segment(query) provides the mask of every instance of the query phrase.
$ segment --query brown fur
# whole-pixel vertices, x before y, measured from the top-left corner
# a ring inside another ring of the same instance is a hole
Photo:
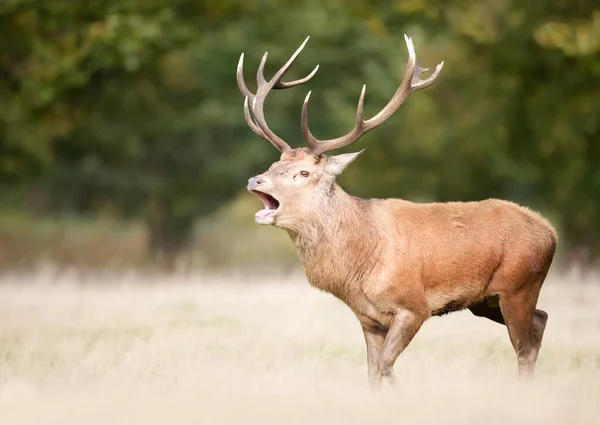
[[[426,320],[430,317],[468,308],[475,314],[506,325],[518,358],[520,373],[533,373],[548,314],[535,308],[539,292],[553,259],[558,236],[549,222],[537,213],[509,201],[490,199],[478,202],[415,203],[399,199],[363,199],[347,194],[334,179],[358,154],[347,154],[336,157],[316,156],[306,149],[293,149],[282,154],[281,159],[260,176],[262,186],[251,186],[276,198],[281,204],[273,224],[286,230],[294,243],[308,279],[313,286],[334,295],[348,305],[360,321],[365,336],[370,383],[379,386],[383,377],[392,378],[391,373],[394,362]],[[301,178],[300,171],[310,172],[309,177]],[[339,160],[342,165],[333,167]]]

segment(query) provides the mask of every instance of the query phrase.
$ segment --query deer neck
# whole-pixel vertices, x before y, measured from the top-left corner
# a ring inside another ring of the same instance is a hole
[[[328,196],[324,196],[319,204],[292,230],[287,230],[294,243],[307,275],[312,284],[332,292],[341,292],[339,285],[349,284],[358,279],[377,262],[381,251],[380,239],[374,220],[371,201],[363,199],[347,194],[341,187],[334,183],[333,189]],[[332,285],[337,287],[332,289]]]

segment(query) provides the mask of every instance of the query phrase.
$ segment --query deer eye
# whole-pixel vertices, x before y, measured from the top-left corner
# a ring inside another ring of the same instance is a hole
[[[309,176],[309,172],[304,170],[300,172],[300,175],[303,177],[307,177]]]

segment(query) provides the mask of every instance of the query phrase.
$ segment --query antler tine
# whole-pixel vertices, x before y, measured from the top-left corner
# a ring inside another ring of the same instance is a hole
[[[245,83],[243,76],[243,64],[244,54],[242,53],[239,60],[236,75],[238,87],[245,99],[244,104],[244,116],[247,123],[253,132],[270,143],[281,152],[289,151],[291,148],[287,143],[273,133],[266,124],[260,125],[260,119],[264,120],[264,115],[261,107],[258,118],[254,108],[256,102],[257,96],[250,91]],[[261,90],[267,86],[261,71],[264,67],[267,56],[266,52],[262,59],[257,76],[258,84],[257,94],[261,94]],[[250,112],[250,108],[257,119],[258,124],[253,120]],[[249,102],[253,105],[249,108]],[[266,93],[263,95],[266,97]],[[264,98],[261,100],[264,102]]]
[[[283,82],[281,81],[277,83],[274,87],[274,89],[284,89],[293,87],[304,83],[308,81],[315,75],[319,68],[318,64],[311,73],[305,77],[301,79],[289,82]]]
[[[303,135],[309,147],[309,149],[314,155],[318,156],[328,151],[343,147],[352,143],[360,138],[360,137],[369,130],[364,128],[366,123],[363,119],[364,103],[364,99],[366,88],[366,83],[362,89],[357,108],[357,110],[355,126],[351,132],[344,136],[326,141],[320,141],[313,136],[308,126],[308,113],[307,108],[311,92],[308,93],[304,101],[301,114],[302,130]],[[349,142],[348,140],[353,140]]]
[[[254,94],[249,90],[245,82],[243,75],[243,67],[244,53],[242,53],[238,62],[236,73],[236,78],[239,90],[240,90],[243,96],[248,97],[253,100]]]
[[[289,82],[282,82],[281,80],[285,74],[293,64],[296,60],[299,55],[304,48],[311,36],[308,36],[297,50],[293,54],[288,61],[272,79],[275,83],[273,88],[278,89],[284,89],[293,87],[299,85],[308,81],[315,75],[319,68],[318,64],[313,71],[307,76],[301,79]]]
[[[250,113],[249,102],[249,98],[250,97],[246,96],[244,102],[244,117],[247,123],[252,130],[258,135],[271,143],[271,142],[253,120]]]
[[[257,71],[257,84],[259,88],[266,84],[266,80],[264,76],[264,70],[266,62],[268,56],[268,52],[265,52],[262,58],[258,68]]]
[[[249,102],[250,101],[254,102],[256,96],[248,89],[243,77],[243,65],[244,53],[242,53],[239,60],[236,73],[237,84],[241,92],[245,97],[244,102],[244,117],[248,125],[254,133],[270,143],[281,152],[284,147],[270,139],[254,121],[250,113]],[[264,61],[267,58],[263,58]]]
[[[308,36],[301,45],[273,77],[271,80],[267,81],[264,76],[264,70],[268,55],[268,51],[263,55],[257,71],[257,90],[256,94],[251,93],[247,87],[243,78],[243,54],[241,55],[236,74],[239,89],[245,97],[244,110],[244,115],[247,122],[251,129],[258,135],[273,144],[276,148],[282,152],[292,149],[287,143],[275,134],[268,126],[264,117],[264,102],[269,93],[273,89],[284,89],[293,87],[303,83],[311,79],[316,73],[318,69],[318,65],[309,75],[301,79],[289,82],[280,81],[293,64],[310,38]],[[253,121],[250,110],[254,116]]]
[[[357,111],[357,115],[355,127],[347,134],[339,138],[322,141],[320,141],[313,136],[308,126],[308,101],[310,97],[310,92],[306,97],[303,105],[301,118],[303,135],[311,151],[314,155],[319,156],[326,152],[352,144],[361,138],[364,134],[380,125],[388,119],[392,114],[398,110],[412,92],[429,87],[438,77],[445,62],[438,64],[433,74],[427,80],[420,80],[420,74],[428,69],[421,68],[418,64],[412,39],[405,35],[405,39],[409,55],[403,80],[392,98],[380,112],[370,119],[366,121],[363,120],[363,116],[364,98],[366,86],[364,86],[360,96]]]

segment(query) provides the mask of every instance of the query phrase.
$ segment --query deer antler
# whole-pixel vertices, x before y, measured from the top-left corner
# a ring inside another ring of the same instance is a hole
[[[244,55],[242,52],[238,65],[236,74],[238,86],[241,92],[245,97],[244,104],[244,116],[249,127],[258,135],[269,142],[281,152],[290,150],[291,148],[286,142],[275,134],[268,126],[265,120],[264,113],[264,103],[266,98],[272,89],[285,89],[293,87],[309,81],[316,73],[319,67],[318,64],[315,68],[309,75],[301,79],[289,82],[282,82],[281,80],[293,64],[308,41],[308,36],[302,44],[271,80],[267,81],[264,76],[264,69],[268,55],[267,51],[263,56],[257,71],[257,83],[258,85],[256,94],[251,93],[245,83],[243,76],[243,63]],[[254,117],[253,121],[250,111]]]
[[[403,81],[390,101],[377,115],[366,121],[363,120],[363,110],[366,85],[362,89],[358,104],[355,127],[346,135],[335,139],[320,141],[313,136],[308,126],[307,111],[308,102],[311,93],[309,92],[305,99],[302,110],[302,132],[311,152],[317,156],[329,151],[349,145],[360,139],[364,134],[380,125],[384,122],[395,112],[396,112],[412,92],[430,86],[437,78],[443,66],[444,61],[438,64],[433,74],[425,80],[420,80],[420,74],[428,69],[422,68],[418,65],[412,39],[405,35],[406,42],[409,54],[408,62],[405,72]]]

